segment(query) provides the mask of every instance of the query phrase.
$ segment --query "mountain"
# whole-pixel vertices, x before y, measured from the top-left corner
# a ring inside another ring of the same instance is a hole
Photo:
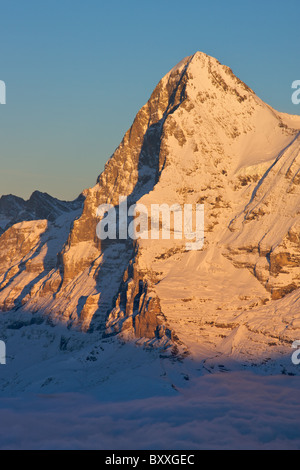
[[[299,308],[300,304],[300,185],[300,117],[280,113],[266,104],[227,67],[203,53],[198,52],[179,63],[161,80],[125,135],[120,145],[107,163],[95,186],[85,191],[83,209],[74,203],[72,211],[65,210],[65,203],[54,204],[46,196],[37,204],[1,198],[0,213],[7,222],[0,240],[0,307],[2,311],[0,336],[19,345],[22,338],[36,338],[36,348],[43,351],[44,363],[52,359],[52,375],[47,387],[64,380],[62,370],[57,380],[54,363],[76,356],[76,369],[101,360],[112,345],[134,342],[168,357],[192,359],[209,371],[219,370],[227,360],[228,367],[260,366],[269,370],[298,373],[290,360],[291,343],[300,338]],[[99,240],[96,234],[98,206],[109,203],[119,210],[120,196],[128,197],[128,204],[143,204],[150,214],[152,204],[204,205],[205,242],[202,250],[188,250],[185,239],[132,239]],[[29,215],[18,223],[18,210]],[[24,364],[15,351],[15,363]],[[25,378],[17,380],[26,389]],[[34,381],[42,383],[37,372]],[[125,359],[120,352],[120,365]]]
[[[1,234],[13,225],[14,225],[20,222],[43,219],[53,222],[58,216],[82,208],[84,197],[82,193],[76,200],[70,202],[66,201],[62,201],[55,198],[46,193],[35,191],[27,201],[19,197],[12,195],[5,195],[0,198],[0,232]]]

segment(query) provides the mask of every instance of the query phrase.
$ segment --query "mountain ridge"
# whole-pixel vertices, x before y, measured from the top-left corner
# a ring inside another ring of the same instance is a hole
[[[2,195],[0,198],[0,234],[4,233],[9,228],[17,223],[31,220],[46,219],[52,221],[63,213],[78,209],[83,203],[84,199],[84,195],[82,192],[74,201],[64,201],[51,196],[47,193],[35,190],[31,195],[28,200],[22,198],[11,194],[7,195]]]

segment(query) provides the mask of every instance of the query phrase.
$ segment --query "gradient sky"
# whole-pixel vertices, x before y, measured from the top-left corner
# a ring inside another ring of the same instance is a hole
[[[266,102],[281,111],[300,115],[300,107],[291,103],[291,83],[300,78],[299,61],[300,27],[300,0],[226,0],[205,1],[199,0],[108,0],[0,0],[0,44],[1,50],[0,79],[5,81],[7,89],[7,105],[0,105],[0,195],[11,193],[27,198],[36,188],[63,199],[73,199],[85,188],[94,185],[98,175],[130,126],[137,112],[145,103],[158,82],[177,62],[199,50],[215,57],[228,66]]]

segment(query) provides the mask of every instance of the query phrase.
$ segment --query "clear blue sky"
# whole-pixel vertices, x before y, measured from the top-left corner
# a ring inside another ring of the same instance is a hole
[[[300,106],[291,104],[291,82],[300,78],[299,55],[300,33],[300,0],[217,0],[213,1],[191,0],[106,0],[0,0],[0,44],[1,50],[0,79],[7,83],[7,105],[0,105],[0,195],[10,193],[28,198],[33,190],[38,189],[64,199],[73,199],[86,187],[94,185],[96,178],[130,126],[138,110],[148,99],[153,89],[163,75],[184,57],[199,50],[215,57],[228,66],[263,99],[278,110],[300,115]]]

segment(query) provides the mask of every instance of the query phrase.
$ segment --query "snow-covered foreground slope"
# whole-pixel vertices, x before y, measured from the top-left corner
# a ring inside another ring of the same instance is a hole
[[[185,343],[191,345],[192,354],[186,356],[178,354],[178,343],[166,349],[162,347],[158,348],[155,340],[145,342],[145,338],[135,342],[120,341],[119,337],[103,337],[102,333],[84,334],[79,331],[67,329],[63,326],[57,326],[37,315],[33,315],[23,312],[6,312],[1,319],[0,335],[6,343],[6,365],[0,365],[0,396],[17,396],[21,393],[43,393],[52,394],[63,392],[95,392],[102,400],[114,397],[141,398],[154,395],[168,395],[181,388],[186,381],[193,381],[204,374],[234,371],[254,371],[259,374],[284,375],[288,381],[299,375],[299,366],[293,364],[291,360],[293,349],[285,344],[284,338],[279,342],[269,332],[272,319],[262,309],[256,319],[254,325],[252,316],[244,319],[245,326],[228,328],[227,323],[210,325],[210,330],[203,329],[201,338],[199,333],[193,337],[195,327],[189,330],[185,324],[194,326],[195,315],[183,309],[183,315],[187,315],[187,319],[179,323]],[[249,341],[249,332],[253,333]]]
[[[141,375],[152,364],[156,373],[146,377],[158,391],[178,387],[188,368],[212,372],[222,370],[242,370],[259,366],[264,373],[299,374],[299,368],[291,363],[291,344],[300,338],[300,211],[300,117],[287,115],[276,111],[262,101],[225,66],[202,52],[180,61],[158,84],[148,102],[138,113],[132,126],[93,187],[84,192],[84,206],[57,202],[39,193],[31,198],[35,202],[32,216],[19,200],[2,200],[0,251],[0,338],[7,343],[7,365],[1,369],[0,381],[2,393],[76,391],[113,388],[125,370],[129,376]],[[186,239],[152,240],[99,240],[96,235],[97,207],[107,202],[118,208],[120,196],[128,196],[128,204],[140,203],[150,210],[152,204],[205,204],[205,244],[200,251],[187,251]],[[16,213],[16,207],[21,207],[21,214]]]

